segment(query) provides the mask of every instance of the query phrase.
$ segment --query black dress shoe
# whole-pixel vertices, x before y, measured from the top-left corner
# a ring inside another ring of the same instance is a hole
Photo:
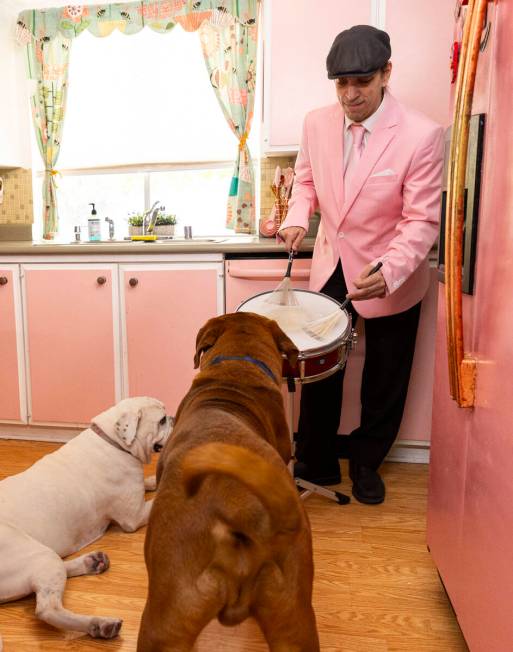
[[[367,504],[379,504],[383,502],[385,497],[385,486],[378,472],[371,468],[350,461],[349,470],[350,479],[353,481],[352,494],[359,502]]]
[[[302,479],[321,486],[328,485],[339,484],[341,481],[341,477],[340,468],[336,469],[337,468],[332,469],[328,472],[324,471],[319,472],[313,469],[310,469],[306,463],[300,462],[299,461],[294,463],[294,477]]]

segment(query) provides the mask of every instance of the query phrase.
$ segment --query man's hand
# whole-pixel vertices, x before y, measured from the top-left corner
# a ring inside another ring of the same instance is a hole
[[[383,276],[380,270],[369,276],[369,274],[373,267],[373,265],[369,263],[362,271],[359,277],[353,281],[353,282],[357,289],[356,291],[347,295],[348,298],[352,301],[364,300],[374,298],[383,298],[386,294],[386,284]]]
[[[292,250],[297,251],[299,250],[301,243],[306,234],[305,228],[292,226],[284,229],[278,232],[278,236],[283,240],[286,248],[289,252]]]

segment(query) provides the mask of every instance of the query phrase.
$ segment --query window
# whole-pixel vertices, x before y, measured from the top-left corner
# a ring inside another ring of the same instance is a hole
[[[226,202],[238,143],[227,124],[211,86],[197,33],[189,33],[176,26],[169,34],[158,34],[147,28],[135,35],[126,36],[117,31],[105,38],[98,38],[86,31],[72,42],[67,106],[60,154],[56,166],[61,173],[57,178],[61,240],[73,240],[73,226],[80,225],[85,228],[91,207],[87,204],[94,201],[100,218],[110,217],[116,221],[116,237],[126,236],[128,213],[140,212],[158,200],[165,206],[166,212],[176,214],[178,222],[177,233],[183,232],[183,226],[191,224],[196,235],[231,233],[225,227]],[[41,229],[41,202],[42,166],[40,155],[34,143],[35,196],[36,225]],[[259,148],[260,100],[257,96],[255,103],[255,113],[249,144],[254,160],[258,163]]]

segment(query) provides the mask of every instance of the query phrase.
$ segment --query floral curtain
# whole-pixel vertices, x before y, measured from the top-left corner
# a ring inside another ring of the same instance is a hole
[[[67,93],[70,40],[59,33],[53,40],[25,38],[27,49],[27,62],[28,76],[33,82],[30,100],[32,117],[38,146],[44,165],[43,196],[43,238],[52,239],[58,230],[58,214],[55,166],[59,155]]]
[[[213,88],[228,124],[238,140],[238,147],[234,171],[229,192],[227,215],[227,226],[239,233],[253,233],[255,226],[254,176],[252,160],[247,142],[253,116],[255,88],[257,37],[257,19],[243,23],[233,21],[225,26],[204,23],[199,30],[203,52]]]
[[[65,108],[70,42],[86,29],[98,37],[108,36],[116,28],[127,35],[137,33],[146,26],[159,33],[169,32],[178,24],[187,31],[195,31],[202,27],[202,41],[204,53],[213,86],[229,124],[239,140],[236,168],[230,189],[228,211],[228,224],[240,232],[251,232],[254,227],[254,180],[250,154],[246,142],[251,124],[254,101],[254,81],[257,35],[257,13],[259,0],[141,0],[113,4],[73,5],[43,10],[26,10],[19,14],[17,26],[18,41],[27,47],[28,75],[37,82],[32,100],[34,121],[40,150],[45,163],[44,204],[44,237],[51,238],[58,228],[55,168],[58,155]]]

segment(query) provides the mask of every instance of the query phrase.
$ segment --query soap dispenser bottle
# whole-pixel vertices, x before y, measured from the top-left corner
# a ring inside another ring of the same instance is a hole
[[[100,220],[97,216],[97,212],[95,208],[95,203],[89,203],[92,207],[91,215],[88,220],[88,237],[89,241],[101,241],[101,225]]]

